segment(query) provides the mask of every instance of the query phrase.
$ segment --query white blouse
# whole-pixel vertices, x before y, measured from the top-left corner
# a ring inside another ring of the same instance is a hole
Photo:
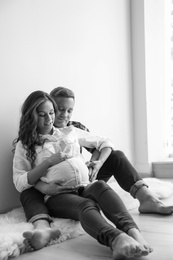
[[[43,146],[36,146],[36,155],[35,166],[37,166],[53,154],[60,152],[68,158],[80,156],[80,146],[82,147],[95,148],[100,151],[102,148],[109,147],[113,149],[113,144],[110,139],[94,135],[89,132],[82,130],[71,125],[67,127],[61,128],[54,128],[53,135],[41,135],[41,138],[46,139]],[[13,181],[16,188],[19,192],[24,190],[33,186],[28,183],[28,172],[32,169],[31,164],[26,155],[26,150],[22,144],[20,140],[16,146],[13,161]]]

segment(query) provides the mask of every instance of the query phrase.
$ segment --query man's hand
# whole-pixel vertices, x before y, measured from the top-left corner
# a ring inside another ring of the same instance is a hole
[[[89,170],[89,181],[92,182],[96,179],[98,172],[102,166],[102,162],[99,160],[95,161],[91,161],[86,163],[87,166]]]
[[[77,193],[76,188],[71,186],[63,186],[63,184],[67,181],[64,179],[59,179],[54,181],[53,181],[49,183],[41,182],[43,181],[38,181],[34,187],[38,190],[44,194],[52,196],[55,195],[66,193]]]

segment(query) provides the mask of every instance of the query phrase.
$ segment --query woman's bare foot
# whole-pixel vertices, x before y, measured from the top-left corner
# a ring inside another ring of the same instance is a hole
[[[137,241],[125,233],[121,233],[123,234],[118,235],[113,241],[112,245],[113,257],[114,260],[119,260],[125,258],[139,257],[150,254],[149,253],[148,250],[145,249],[142,244],[141,244]]]
[[[48,227],[44,229],[35,229],[32,231],[27,231],[23,233],[24,241],[24,243],[26,247],[26,251],[31,251],[38,250],[46,246],[52,239],[56,239],[60,237],[61,232],[60,231],[58,228],[50,228]]]
[[[139,242],[150,254],[153,250],[146,240],[144,238],[138,229],[134,228],[133,228],[128,231],[128,235],[132,237],[133,238],[138,242]]]
[[[158,214],[169,215],[173,213],[173,206],[169,206],[165,205],[157,198],[155,196],[147,187],[143,186],[137,191],[136,196],[136,198],[139,200],[140,204],[139,208],[138,208],[140,213],[151,213]]]

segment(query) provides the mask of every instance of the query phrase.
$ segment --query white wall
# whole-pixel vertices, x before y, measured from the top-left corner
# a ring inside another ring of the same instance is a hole
[[[123,150],[133,163],[133,121],[132,110],[130,32],[130,0],[10,0],[0,0],[0,70],[1,74],[0,83],[2,93],[0,97],[0,141],[1,145],[0,160],[0,213],[19,205],[18,194],[13,187],[12,178],[12,142],[17,134],[20,107],[24,100],[30,92],[40,89],[48,92],[53,88],[60,85],[73,89],[76,94],[76,105],[73,118],[86,124],[90,130],[104,136],[108,136],[115,142],[115,148]]]

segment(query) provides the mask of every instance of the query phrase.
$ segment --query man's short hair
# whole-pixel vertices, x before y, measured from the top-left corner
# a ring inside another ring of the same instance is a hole
[[[58,87],[54,88],[50,93],[50,95],[52,98],[63,97],[71,98],[75,99],[75,96],[73,91],[67,88],[63,87]]]

